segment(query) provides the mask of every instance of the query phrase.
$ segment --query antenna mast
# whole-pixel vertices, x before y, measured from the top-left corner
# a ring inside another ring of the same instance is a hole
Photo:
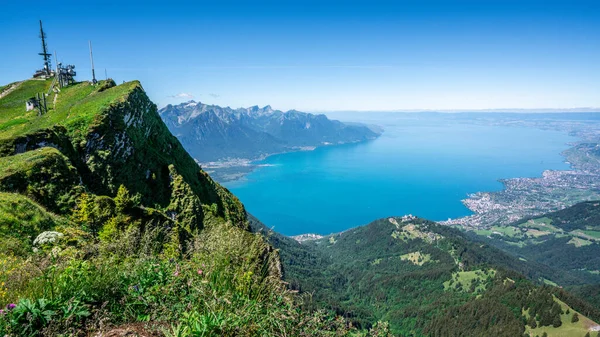
[[[92,83],[95,84],[97,83],[97,81],[95,77],[94,61],[93,60],[92,45],[90,40],[89,42],[90,58],[91,62],[92,72]]]
[[[51,54],[47,52],[46,35],[43,30],[42,26],[42,22],[40,19],[39,24],[40,22],[40,37],[42,41],[42,53],[39,53],[39,55],[43,56],[44,60],[44,70],[46,74],[46,75],[50,76],[51,74],[51,68],[50,64],[51,60]]]

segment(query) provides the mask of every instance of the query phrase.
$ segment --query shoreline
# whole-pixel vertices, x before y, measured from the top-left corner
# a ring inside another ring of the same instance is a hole
[[[232,158],[216,161],[203,163],[196,160],[197,164],[215,180],[221,185],[239,182],[244,180],[246,176],[261,167],[274,166],[269,164],[258,164],[257,162],[262,161],[272,156],[300,152],[314,151],[320,148],[331,147],[362,143],[372,141],[378,139],[381,134],[376,137],[364,140],[336,143],[331,143],[327,142],[316,146],[301,146],[291,148],[287,151],[273,153],[263,154],[253,159],[245,158]]]
[[[531,177],[501,178],[496,180],[502,184],[502,189],[495,191],[480,191],[468,194],[466,198],[461,200],[462,204],[473,214],[465,216],[436,222],[444,225],[459,226],[465,229],[480,229],[490,227],[494,225],[506,225],[518,220],[566,208],[580,202],[600,199],[600,128],[596,128],[592,125],[588,125],[579,129],[571,124],[566,126],[544,121],[521,126],[543,129],[552,129],[574,136],[576,140],[564,143],[569,147],[559,153],[569,167],[561,170],[545,169],[539,176]],[[309,237],[315,233],[305,233],[291,237]]]
[[[569,168],[565,170],[544,170],[540,176],[533,177],[502,178],[497,180],[504,186],[500,191],[480,191],[470,194],[460,202],[474,214],[458,218],[438,221],[441,225],[459,226],[465,229],[481,229],[497,225],[506,225],[527,217],[537,216],[550,212],[560,210],[580,202],[600,199],[600,158],[590,153],[592,149],[585,144],[597,144],[595,139],[586,139],[571,129],[567,134],[578,137],[577,141],[565,143],[571,147],[560,152]],[[581,157],[596,161],[593,163],[585,163],[581,161]]]

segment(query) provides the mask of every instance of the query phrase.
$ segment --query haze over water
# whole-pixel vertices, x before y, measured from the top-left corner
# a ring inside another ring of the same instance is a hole
[[[245,204],[247,210],[276,231],[288,235],[307,233],[329,234],[365,224],[382,217],[410,214],[434,220],[444,220],[472,214],[461,202],[470,193],[501,190],[503,186],[497,179],[520,177],[537,177],[546,169],[562,170],[570,168],[559,153],[569,147],[567,143],[576,139],[560,132],[518,127],[476,125],[425,119],[406,119],[381,123],[386,130],[381,137],[371,142],[318,148],[312,151],[274,155],[259,163],[264,165],[242,179],[224,184]]]

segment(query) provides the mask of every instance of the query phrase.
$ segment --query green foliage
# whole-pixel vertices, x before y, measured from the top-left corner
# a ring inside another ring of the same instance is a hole
[[[367,328],[379,320],[389,321],[391,332],[402,335],[421,336],[429,335],[446,336],[522,336],[528,319],[523,320],[522,315],[524,309],[539,319],[535,326],[551,327],[561,323],[561,307],[554,300],[554,294],[566,299],[566,295],[556,288],[538,286],[512,271],[515,267],[524,270],[535,267],[480,242],[469,240],[462,232],[420,219],[403,220],[395,218],[378,220],[370,224],[317,240],[298,243],[268,231],[257,221],[251,222],[255,231],[265,232],[272,244],[280,249],[286,280],[296,289],[312,293],[314,298],[309,307],[327,307],[344,316],[356,326]],[[416,264],[405,257],[417,251],[430,256],[435,263]],[[336,244],[329,243],[332,236]],[[569,303],[576,301],[569,297]],[[401,229],[408,234],[399,233]]]
[[[389,323],[380,321],[377,321],[370,330],[370,336],[377,337],[391,337],[393,336],[391,332],[390,333]]]
[[[583,202],[556,212],[552,212],[536,218],[521,220],[505,228],[510,228],[520,230],[535,228],[536,231],[543,231],[548,234],[539,236],[514,238],[493,235],[489,238],[484,236],[479,238],[513,255],[538,264],[537,268],[529,270],[527,276],[536,279],[547,279],[564,286],[572,286],[586,284],[598,284],[600,280],[600,274],[592,273],[600,270],[600,241],[598,241],[597,234],[600,229],[600,203],[596,201]]]
[[[191,232],[202,229],[202,225],[204,216],[201,201],[192,191],[191,187],[185,182],[182,176],[178,174],[173,166],[170,166],[171,186],[172,192],[171,203],[167,209],[170,214],[180,223],[182,227]]]
[[[49,212],[37,203],[26,197],[18,194],[0,192],[0,251],[11,254],[23,256],[31,252],[33,239],[40,233],[58,226],[68,224],[68,221],[63,218]]]
[[[274,250],[260,234],[250,232],[245,209],[238,199],[204,173],[165,126],[138,81],[115,86],[109,81],[94,87],[85,81],[62,89],[47,115],[24,111],[24,100],[49,88],[49,81],[26,81],[0,100],[0,190],[14,193],[0,192],[0,218],[8,221],[0,226],[0,242],[5,249],[0,254],[0,306],[15,302],[17,306],[0,318],[0,334],[41,336],[78,335],[115,325],[149,321],[164,326],[166,335],[183,336],[366,336],[389,336],[392,332],[407,335],[449,335],[451,326],[463,335],[517,335],[525,330],[523,311],[530,313],[538,326],[555,325],[562,308],[555,305],[553,294],[577,304],[581,313],[597,314],[594,310],[551,287],[539,288],[508,269],[531,267],[479,242],[469,241],[458,231],[418,219],[399,226],[400,218],[379,220],[370,225],[302,244],[264,231],[269,241],[282,250]],[[314,297],[298,295],[287,289],[281,278],[283,273],[293,289],[314,293]],[[34,237],[56,239],[47,241],[31,250]],[[445,281],[455,287],[465,291],[444,290]],[[483,322],[478,328],[471,325],[473,319]]]
[[[79,198],[76,206],[73,212],[72,217],[73,221],[80,224],[89,231],[94,234],[98,233],[98,232],[103,225],[118,214],[118,209],[115,201],[111,198],[103,196],[96,196],[85,193],[82,193]]]
[[[281,272],[277,254],[258,236],[248,232],[245,211],[240,201],[211,179],[185,151],[158,116],[156,107],[148,98],[137,81],[115,86],[111,80],[94,87],[86,82],[75,84],[49,96],[50,108],[46,115],[23,111],[25,100],[49,88],[50,81],[24,81],[0,101],[0,189],[18,194],[0,192],[0,209],[10,210],[1,214],[0,241],[4,248],[0,266],[0,301],[6,304],[11,300],[29,308],[28,323],[7,314],[0,332],[13,334],[27,324],[27,330],[40,335],[76,335],[85,330],[97,330],[101,322],[125,323],[149,320],[178,323],[187,313],[214,328],[208,317],[225,317],[227,324],[217,324],[223,333],[236,336],[246,331],[276,331],[281,328],[278,317],[295,317],[297,324],[302,316],[312,322],[315,317],[300,313],[292,295],[286,292],[280,278]],[[42,232],[60,239],[48,241],[32,250],[32,240]],[[73,305],[85,308],[90,315],[75,321]],[[318,330],[328,331],[327,323],[306,323]],[[37,309],[54,313],[33,319]],[[295,329],[296,325],[289,323],[283,329]]]
[[[127,252],[101,253],[88,259],[52,258],[49,265],[45,256],[35,256],[31,261],[42,274],[22,280],[22,286],[15,295],[21,298],[16,308],[0,318],[0,333],[7,334],[24,331],[27,336],[52,335],[54,331],[79,333],[94,327],[99,316],[108,323],[155,321],[172,322],[172,327],[167,329],[167,335],[190,336],[204,335],[237,336],[279,335],[333,336],[352,332],[345,323],[322,313],[308,313],[301,311],[297,301],[301,299],[286,291],[278,278],[271,275],[269,262],[257,258],[268,248],[259,236],[217,223],[197,236],[187,257],[179,259],[164,259],[144,254],[132,256]]]
[[[431,323],[427,331],[429,336],[522,336],[525,330],[518,318],[514,316],[510,309],[491,299],[476,299],[456,308],[452,308],[447,311],[445,315],[438,317]]]
[[[117,212],[122,213],[128,210],[134,206],[134,202],[129,192],[125,186],[121,185],[118,190],[114,200]]]
[[[30,120],[23,118],[15,118],[17,119],[10,120],[0,125],[0,131],[2,131],[11,127],[14,126],[27,123]]]
[[[64,212],[72,207],[72,202],[77,189],[77,174],[75,170],[70,164],[68,159],[57,150],[47,147],[8,157],[0,157],[0,190],[20,193],[28,196],[56,212]]]

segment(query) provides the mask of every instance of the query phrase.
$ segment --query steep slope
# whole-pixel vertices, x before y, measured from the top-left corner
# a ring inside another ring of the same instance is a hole
[[[326,316],[298,312],[294,297],[284,290],[278,255],[260,236],[250,233],[244,208],[238,199],[208,176],[167,129],[138,81],[117,85],[111,80],[94,85],[82,82],[63,88],[59,92],[49,91],[51,81],[28,80],[5,87],[0,100],[0,292],[0,306],[5,307],[0,316],[0,334],[28,336],[83,335],[90,331],[104,331],[112,325],[144,323],[153,335],[165,331],[184,336],[203,334],[230,336],[289,334],[325,335],[348,329],[344,324],[325,325]],[[40,92],[47,93],[48,111],[40,116],[36,110],[26,112],[25,101]],[[282,324],[278,317],[291,318]]]
[[[274,110],[269,106],[232,109],[190,101],[177,105],[169,105],[160,110],[160,114],[172,133],[176,135],[194,158],[201,162],[207,162],[235,158],[255,159],[265,155],[297,149],[303,147],[311,147],[324,145],[364,141],[377,137],[378,133],[363,125],[349,125],[330,119],[323,115],[314,115],[293,110],[285,112]]]
[[[58,95],[56,107],[43,116],[36,116],[35,112],[23,115],[24,106],[16,103],[19,98],[33,95],[40,85],[34,81],[27,81],[12,93],[3,99],[1,106],[4,129],[0,135],[0,154],[7,156],[45,146],[55,147],[68,157],[74,167],[78,167],[78,172],[85,185],[94,193],[115,195],[119,185],[124,185],[133,193],[140,193],[144,204],[165,207],[170,203],[171,195],[170,181],[173,174],[181,175],[204,205],[217,204],[218,214],[231,219],[243,227],[243,208],[239,202],[200,170],[175,137],[170,134],[158,115],[155,105],[148,99],[139,83],[135,81],[103,90],[102,86],[94,87],[85,82],[65,89]],[[29,120],[25,123],[9,124],[18,118]]]
[[[280,249],[285,279],[295,288],[313,294],[313,306],[330,308],[360,326],[366,326],[378,320],[389,321],[393,331],[402,335],[415,336],[521,336],[527,331],[541,331],[532,328],[546,327],[550,336],[558,336],[565,331],[576,331],[576,335],[584,335],[591,326],[579,327],[567,319],[575,311],[596,321],[600,320],[600,311],[559,288],[536,285],[521,275],[537,270],[537,266],[517,259],[483,243],[469,239],[466,235],[457,230],[414,217],[398,217],[378,220],[369,224],[316,240],[299,243],[273,233],[267,234],[271,243]],[[253,230],[269,233],[256,219],[250,218]],[[560,299],[570,305],[570,314],[561,309]],[[535,323],[522,312],[535,313]]]

